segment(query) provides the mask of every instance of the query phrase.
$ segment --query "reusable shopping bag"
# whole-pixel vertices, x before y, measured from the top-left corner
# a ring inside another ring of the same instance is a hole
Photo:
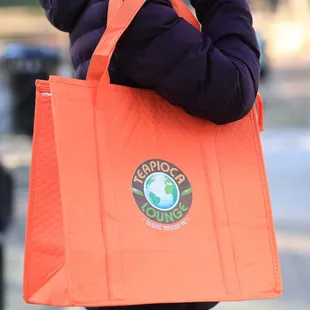
[[[146,0],[110,1],[109,24],[93,56],[86,81],[53,76],[47,81],[37,81],[35,122],[25,252],[24,283],[24,300],[29,303],[57,306],[110,306],[155,303],[249,300],[280,296],[282,289],[280,271],[269,195],[258,127],[262,120],[261,101],[258,96],[257,105],[243,120],[222,126],[188,115],[180,108],[169,104],[154,92],[109,84],[108,65],[116,43]],[[173,4],[178,13],[198,28],[198,22],[180,0],[172,0]]]

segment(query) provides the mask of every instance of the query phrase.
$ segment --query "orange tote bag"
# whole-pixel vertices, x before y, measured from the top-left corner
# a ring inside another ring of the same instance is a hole
[[[27,303],[61,306],[108,306],[156,303],[245,300],[278,297],[282,290],[278,256],[266,176],[259,134],[258,118],[263,116],[254,109],[243,119],[231,124],[219,126],[186,114],[183,110],[168,103],[152,91],[109,84],[108,65],[117,41],[146,0],[111,1],[109,26],[94,54],[86,81],[52,76],[49,81],[38,81],[28,217],[27,222],[24,282],[24,298]],[[179,0],[172,3],[179,14],[199,28],[197,21]]]

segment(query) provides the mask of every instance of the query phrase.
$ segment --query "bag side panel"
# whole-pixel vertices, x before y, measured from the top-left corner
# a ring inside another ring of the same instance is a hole
[[[46,94],[49,92],[48,82],[37,82],[35,120],[34,131],[29,196],[26,239],[25,248],[24,297],[26,301],[30,301],[32,296],[43,286],[48,282],[49,278],[65,264],[64,241],[63,220],[62,215],[61,196],[59,184],[59,177],[54,135],[54,131],[51,104],[51,97]],[[41,299],[42,304],[50,301]],[[60,284],[65,287],[67,283]],[[51,287],[51,297],[53,290]]]

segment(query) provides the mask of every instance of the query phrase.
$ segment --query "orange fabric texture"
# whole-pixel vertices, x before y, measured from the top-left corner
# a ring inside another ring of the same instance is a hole
[[[86,81],[52,76],[49,81],[37,81],[36,109],[25,252],[24,285],[24,298],[27,303],[61,306],[98,306],[180,302],[245,300],[277,297],[281,294],[282,285],[268,189],[259,133],[262,122],[262,100],[258,97],[258,109],[253,109],[244,119],[221,127],[188,115],[179,108],[170,105],[152,91],[136,89],[110,84],[107,68],[117,41],[143,4],[144,0],[122,1],[110,1],[112,15],[107,29],[94,54]],[[198,22],[180,0],[173,0],[173,4],[179,14],[199,28]]]

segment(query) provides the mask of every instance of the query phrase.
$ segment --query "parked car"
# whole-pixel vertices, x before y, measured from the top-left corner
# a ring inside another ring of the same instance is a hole
[[[269,60],[266,49],[266,41],[261,35],[258,31],[256,33],[259,46],[261,55],[260,60],[260,71],[261,79],[264,80],[268,77],[270,71]]]

